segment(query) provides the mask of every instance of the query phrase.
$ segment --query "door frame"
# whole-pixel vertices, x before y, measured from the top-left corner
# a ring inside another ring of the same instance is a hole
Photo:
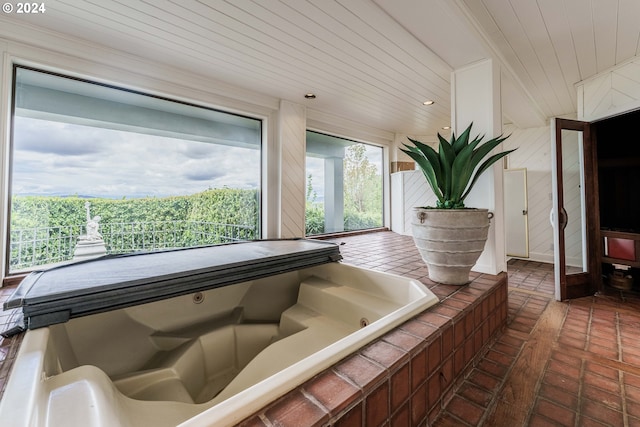
[[[601,274],[600,257],[601,248],[599,226],[597,153],[596,148],[595,133],[591,131],[591,123],[581,121],[558,118],[551,118],[551,142],[553,195],[552,220],[554,236],[554,260],[556,299],[560,301],[591,295],[600,290],[602,285],[599,279]],[[562,177],[558,173],[562,168],[562,130],[582,131],[583,140],[583,174],[585,218],[583,225],[586,250],[586,272],[574,274],[566,274],[566,268],[564,229],[567,223],[566,212],[563,207],[564,202]]]

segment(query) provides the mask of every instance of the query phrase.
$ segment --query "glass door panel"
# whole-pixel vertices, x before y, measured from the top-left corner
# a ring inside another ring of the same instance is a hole
[[[593,248],[596,237],[594,230],[594,210],[597,205],[595,198],[594,176],[593,151],[591,140],[589,123],[557,118],[551,121],[552,132],[553,206],[551,218],[554,231],[554,251],[556,299],[561,300],[589,295],[593,293],[597,268],[594,268]],[[590,172],[587,179],[585,173],[586,167]]]
[[[586,240],[584,222],[585,217],[584,194],[584,169],[582,160],[583,156],[583,132],[574,130],[562,129],[562,182],[563,202],[562,217],[564,232],[564,242],[565,274],[572,274],[587,272],[586,251]]]

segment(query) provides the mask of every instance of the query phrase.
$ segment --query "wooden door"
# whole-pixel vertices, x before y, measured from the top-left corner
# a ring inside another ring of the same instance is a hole
[[[553,208],[551,218],[554,230],[554,248],[556,299],[561,300],[580,297],[594,294],[599,273],[598,263],[599,239],[597,231],[597,173],[595,149],[591,136],[590,123],[557,118],[551,120],[552,140],[552,151]]]

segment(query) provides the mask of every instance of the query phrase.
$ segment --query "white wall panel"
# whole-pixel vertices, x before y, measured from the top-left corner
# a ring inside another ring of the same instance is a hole
[[[0,166],[0,242],[7,242],[7,228],[8,196],[7,197],[9,180],[7,164],[9,133],[9,121],[4,119],[10,115],[10,82],[8,77],[11,73],[11,69],[8,58],[8,48],[7,43],[0,39]],[[4,274],[7,260],[7,258],[3,244],[0,248],[0,278],[4,278]]]
[[[279,125],[280,133],[281,159],[281,197],[280,208],[281,216],[279,237],[285,238],[305,237],[305,170],[306,146],[305,142],[306,126],[306,111],[304,106],[286,101],[282,101],[280,105]]]
[[[518,148],[515,152],[511,153],[508,157],[509,168],[527,168],[527,190],[529,238],[529,259],[544,262],[553,262],[553,231],[549,219],[552,204],[551,197],[552,189],[550,147],[550,134],[548,126],[535,128],[521,129],[506,126],[504,130],[505,135],[512,134],[504,143],[504,150]]]
[[[618,114],[635,109],[640,108],[640,57],[622,65],[600,74],[594,78],[581,82],[577,86],[579,95],[578,116],[580,120],[592,121]]]
[[[413,207],[435,206],[437,200],[435,195],[428,185],[426,179],[421,171],[417,170],[412,171],[403,171],[392,174],[391,181],[392,205],[392,231],[402,234],[411,235],[411,225],[413,218]]]

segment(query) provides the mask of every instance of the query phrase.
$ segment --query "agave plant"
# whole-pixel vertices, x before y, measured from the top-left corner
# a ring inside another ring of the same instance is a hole
[[[439,147],[437,152],[426,144],[412,138],[408,138],[414,145],[403,144],[407,149],[400,149],[412,158],[419,166],[438,199],[436,207],[440,209],[461,209],[465,207],[464,201],[482,173],[497,161],[515,150],[509,150],[492,155],[482,162],[487,155],[508,137],[499,136],[480,144],[484,136],[477,135],[471,142],[468,141],[473,123],[457,138],[453,133],[449,142],[438,133]]]

